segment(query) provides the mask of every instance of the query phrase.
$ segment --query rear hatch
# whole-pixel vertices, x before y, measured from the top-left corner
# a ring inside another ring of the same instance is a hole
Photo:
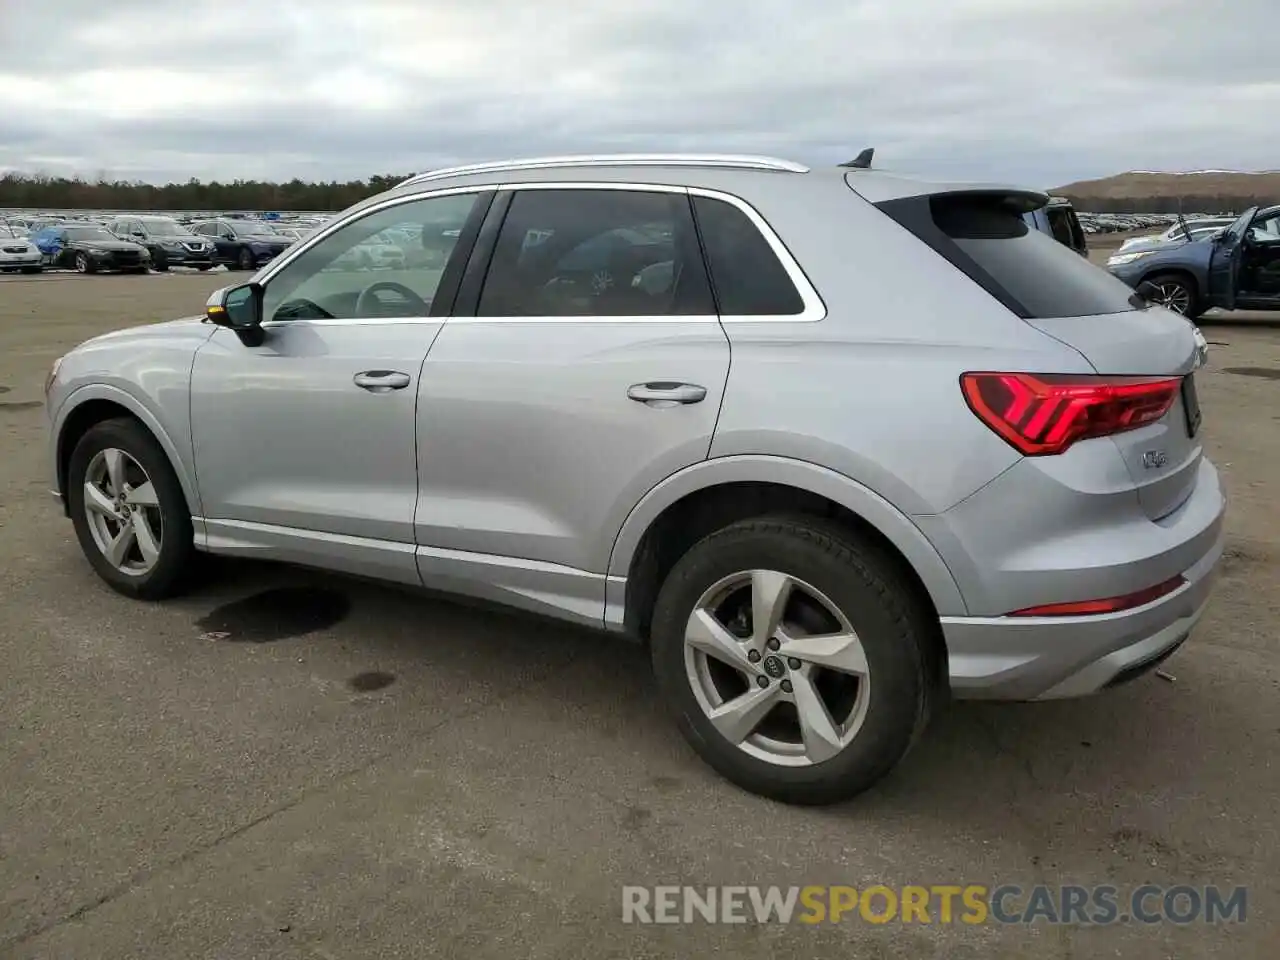
[[[1193,493],[1202,456],[1194,375],[1200,356],[1193,326],[1186,319],[1160,307],[1149,306],[1131,288],[1044,233],[1027,226],[1022,214],[1045,202],[1043,194],[967,189],[880,201],[876,206],[935,250],[1029,325],[1078,351],[1100,376],[1180,381],[1169,385],[1173,403],[1159,420],[1088,442],[1113,442],[1125,461],[1143,510],[1155,521],[1175,511]]]

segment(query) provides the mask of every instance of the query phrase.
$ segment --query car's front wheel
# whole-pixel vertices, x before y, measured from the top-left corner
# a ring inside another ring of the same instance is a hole
[[[1191,319],[1195,319],[1203,313],[1198,292],[1192,282],[1179,274],[1162,274],[1147,279],[1152,288],[1149,298],[1150,302],[1156,303]]]
[[[91,260],[85,252],[80,252],[75,255],[74,263],[76,271],[82,274],[86,274],[94,272],[95,268]]]
[[[900,761],[928,721],[932,690],[928,654],[929,624],[918,600],[887,556],[846,531],[816,519],[775,517],[738,522],[703,539],[678,561],[658,593],[651,630],[651,654],[658,682],[684,736],[710,766],[746,790],[789,803],[826,804],[849,798],[876,783]]]
[[[108,585],[125,595],[148,600],[160,599],[179,593],[194,558],[193,532],[190,513],[178,479],[162,448],[145,427],[131,419],[117,419],[99,423],[84,434],[72,452],[67,473],[67,502],[77,537],[90,564]]]

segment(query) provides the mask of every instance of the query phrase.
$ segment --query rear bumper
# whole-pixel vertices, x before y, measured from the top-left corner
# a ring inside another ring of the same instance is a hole
[[[1213,571],[1223,552],[1225,501],[1217,472],[1208,460],[1200,461],[1195,491],[1172,515],[1155,522],[1131,511],[1088,530],[1082,522],[1059,523],[1067,532],[1064,536],[1037,542],[1033,524],[1010,509],[1003,522],[984,511],[985,528],[962,523],[951,528],[949,561],[967,600],[980,598],[986,609],[970,609],[975,615],[940,618],[947,647],[952,694],[958,698],[1030,700],[1079,696],[1094,693],[1168,654],[1185,639],[1202,614],[1211,591]],[[1139,608],[1095,616],[1015,617],[991,614],[1052,602],[1123,596],[1169,579],[1180,574],[1187,582],[1173,592]],[[1013,544],[1032,536],[1030,549],[988,552],[983,558],[957,555],[957,542],[983,546],[983,531],[1007,534],[1010,527],[1020,531]]]
[[[943,618],[942,625],[948,649],[951,691],[957,699],[1037,700],[1085,696],[1137,675],[1145,667],[1153,668],[1185,641],[1205,609],[1211,591],[1213,571],[1223,551],[1223,537],[1220,532],[1212,550],[1184,574],[1188,582],[1175,592],[1148,605],[1120,613],[1087,617],[1031,618]]]

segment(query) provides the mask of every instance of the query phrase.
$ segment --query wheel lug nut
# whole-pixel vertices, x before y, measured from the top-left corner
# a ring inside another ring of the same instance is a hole
[[[793,688],[791,682],[788,680],[783,680],[781,683],[781,689],[787,693],[791,693]]]
[[[791,656],[787,661],[788,667],[793,670],[797,670],[801,668],[802,665],[800,659]]]
[[[780,642],[776,638],[772,638],[767,641],[767,646],[769,650],[773,651],[777,651],[780,647]]]
[[[750,662],[755,663],[761,661],[761,655],[757,650],[753,650],[748,653],[748,658]]]
[[[765,676],[759,676],[757,679],[757,685],[763,688],[769,686],[769,678]]]

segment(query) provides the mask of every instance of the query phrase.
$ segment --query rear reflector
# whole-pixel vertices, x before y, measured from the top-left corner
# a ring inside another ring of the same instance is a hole
[[[979,418],[1026,457],[1061,454],[1077,441],[1125,432],[1159,420],[1167,413],[1178,393],[1182,378],[1125,377],[982,372],[962,374],[961,385],[968,405]]]
[[[1022,609],[1006,615],[1012,617],[1062,617],[1095,615],[1113,613],[1136,608],[1152,602],[1175,591],[1188,581],[1180,575],[1164,582],[1137,592],[1118,597],[1074,602],[1048,604]]]

